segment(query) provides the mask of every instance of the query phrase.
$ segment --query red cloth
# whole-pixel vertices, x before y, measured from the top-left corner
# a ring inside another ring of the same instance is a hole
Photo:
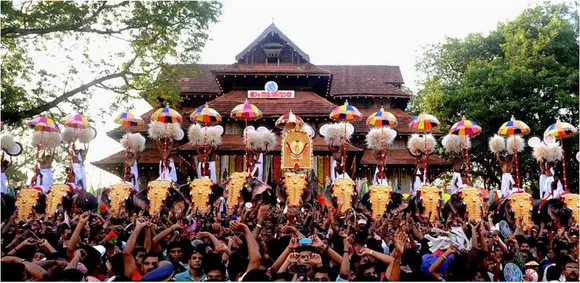
[[[244,156],[238,155],[236,155],[235,160],[235,164],[236,172],[243,172],[243,162]]]
[[[324,156],[324,174],[325,177],[328,176],[330,177],[330,158],[332,157],[328,156]]]
[[[281,156],[279,155],[275,155],[273,159],[273,179],[275,183],[278,183],[280,181],[281,175]]]

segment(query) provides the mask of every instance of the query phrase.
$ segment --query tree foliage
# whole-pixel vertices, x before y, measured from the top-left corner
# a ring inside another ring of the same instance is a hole
[[[208,25],[217,21],[221,11],[221,3],[201,1],[86,1],[81,4],[77,1],[12,1],[1,3],[2,91],[2,120],[15,125],[26,119],[52,111],[68,112],[64,104],[69,104],[71,108],[82,113],[88,106],[88,102],[93,92],[99,88],[116,93],[116,102],[109,110],[113,109],[136,93],[157,104],[162,102],[179,103],[178,85],[171,81],[155,79],[160,70],[172,63],[195,64],[199,52],[208,38]],[[43,58],[62,58],[58,66],[43,66]]]
[[[512,116],[527,123],[531,129],[531,135],[542,137],[544,130],[558,118],[577,126],[579,114],[579,66],[579,22],[577,10],[569,5],[546,3],[524,11],[514,20],[498,24],[497,28],[487,35],[471,34],[463,39],[447,38],[445,42],[427,47],[417,65],[417,69],[425,75],[421,87],[408,108],[413,111],[421,110],[437,115],[446,130],[464,115],[480,124],[484,130],[481,135],[472,139],[473,147],[470,151],[473,175],[484,177],[486,184],[499,185],[500,172],[494,156],[489,152],[487,142],[504,122],[508,121]],[[568,187],[578,192],[578,162],[572,158],[578,151],[578,136],[564,141],[567,159]],[[522,180],[537,189],[539,168],[531,155],[531,149],[527,148],[519,157]]]

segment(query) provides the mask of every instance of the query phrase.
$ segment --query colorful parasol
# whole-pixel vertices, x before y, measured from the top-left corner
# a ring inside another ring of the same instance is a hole
[[[124,127],[139,126],[143,126],[144,124],[144,120],[130,112],[126,111],[128,112],[123,112],[118,115],[114,120],[114,122]]]
[[[397,119],[393,114],[389,112],[384,110],[384,107],[381,107],[379,111],[373,113],[367,118],[366,123],[369,127],[381,127],[382,132],[385,126],[392,127],[396,127],[398,123]],[[379,167],[379,172],[383,172],[384,161],[385,151],[384,139],[381,139],[381,151]]]
[[[329,116],[332,120],[344,122],[345,127],[344,132],[343,146],[342,163],[342,169],[343,175],[346,169],[346,151],[347,137],[346,139],[347,133],[347,123],[345,122],[351,121],[358,120],[362,118],[362,113],[361,115],[360,111],[355,107],[349,104],[347,100],[343,105],[337,107],[331,112]]]
[[[498,134],[502,136],[522,135],[526,135],[530,133],[530,129],[528,125],[523,122],[519,120],[514,120],[516,119],[512,116],[511,120],[502,124],[498,131]]]
[[[196,123],[203,124],[207,127],[208,126],[215,125],[221,123],[222,119],[221,115],[215,110],[209,107],[207,103],[204,105],[206,106],[200,107],[193,112],[191,113],[190,118],[191,121]]]
[[[562,153],[562,160],[563,178],[564,188],[565,192],[568,192],[567,185],[566,165],[565,160],[565,154],[563,148],[563,139],[572,137],[577,134],[577,129],[572,125],[566,122],[562,122],[558,119],[555,123],[549,126],[544,133],[544,137],[551,136],[557,139],[561,139]]]
[[[391,113],[387,111],[386,112],[382,106],[379,111],[372,114],[367,118],[366,124],[370,127],[384,127],[382,126],[396,127],[398,123],[396,117]]]
[[[513,136],[518,135],[522,136],[530,133],[530,127],[522,121],[518,120],[512,115],[510,121],[504,123],[498,130],[498,134],[502,136]],[[514,156],[516,171],[516,184],[517,188],[520,188],[520,178],[517,151],[516,147],[514,151]],[[517,147],[517,142],[513,144]]]
[[[222,119],[221,115],[215,110],[209,107],[207,102],[204,107],[200,107],[190,114],[190,121],[206,125],[204,126],[204,153],[202,167],[206,166],[207,158],[207,127],[210,125],[215,125],[221,123]],[[202,170],[202,175],[205,171],[207,170]]]
[[[65,121],[64,123],[65,127],[68,127],[76,129],[85,129],[90,128],[90,125],[88,120],[83,116],[77,113],[77,114],[70,115]]]
[[[275,126],[281,129],[283,129],[287,127],[291,128],[295,128],[300,127],[304,125],[304,121],[297,115],[290,111],[290,112],[283,115],[279,117],[275,123]]]
[[[244,103],[238,105],[231,110],[230,116],[235,119],[240,120],[245,120],[245,130],[248,126],[248,121],[258,119],[262,117],[262,113],[260,109],[259,109],[254,105],[249,103],[248,99],[246,98]],[[246,136],[246,163],[247,171],[250,172],[250,161],[249,150],[248,139]]]
[[[414,117],[410,124],[409,125],[410,128],[420,131],[427,132],[438,129],[440,127],[440,123],[438,119],[434,116],[430,114],[423,113],[418,116]]]
[[[114,122],[126,128],[133,126],[143,126],[144,124],[144,120],[139,117],[128,111],[119,114],[114,120]],[[128,129],[127,132],[127,138],[125,154],[125,159],[123,168],[127,168],[128,158],[129,146]],[[125,182],[126,176],[126,170],[123,170],[123,183]]]
[[[37,117],[28,122],[28,126],[32,128],[37,131],[48,132],[60,132],[59,126],[53,119],[46,117]]]
[[[163,108],[159,108],[153,113],[151,117],[151,121],[159,122],[168,124],[172,124],[181,123],[182,121],[182,116],[175,110],[171,108],[168,105]]]
[[[341,121],[345,122],[349,121],[358,120],[362,118],[362,115],[357,108],[351,105],[350,106],[347,100],[343,105],[337,107],[330,113],[329,117],[334,120],[337,121]]]
[[[482,129],[477,123],[471,120],[467,120],[464,116],[461,121],[459,121],[452,126],[448,133],[460,136],[464,136],[466,140],[466,149],[465,153],[466,157],[467,175],[467,182],[469,186],[471,182],[470,176],[470,172],[469,151],[468,153],[469,148],[467,140],[469,136],[475,136],[481,133]]]
[[[440,123],[438,119],[434,116],[426,113],[423,113],[413,118],[409,125],[409,127],[418,131],[429,132],[437,129],[440,127]],[[428,164],[427,139],[426,140],[427,135],[426,134],[424,135],[425,143],[424,141],[425,147],[425,155],[426,155],[424,167],[425,167],[424,173],[424,177],[423,177],[425,186],[427,184],[428,176],[427,172]]]
[[[249,121],[258,119],[262,117],[262,112],[255,105],[248,103],[250,102],[246,99],[244,103],[242,104],[237,105],[231,112],[230,116],[235,119]]]

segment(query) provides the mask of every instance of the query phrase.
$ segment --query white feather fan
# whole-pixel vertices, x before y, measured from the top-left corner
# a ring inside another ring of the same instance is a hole
[[[166,137],[178,140],[180,140],[184,137],[184,133],[182,129],[180,124],[169,124],[158,122],[150,122],[148,132],[150,138],[155,139],[162,139]]]
[[[424,146],[423,139],[417,134],[412,134],[408,140],[407,145],[407,146],[409,150],[413,155],[418,155],[421,151],[422,153],[422,147]]]
[[[427,134],[426,138],[424,136],[424,141],[423,141],[425,144],[425,139],[426,141],[428,154],[431,154],[435,152],[435,147],[436,149],[437,142],[435,138],[432,134]],[[423,148],[423,153],[424,151],[424,149],[425,145]]]
[[[222,131],[224,129],[222,129],[215,127],[208,127],[207,132],[207,141],[208,145],[215,146],[219,146],[222,142],[222,135],[221,137]],[[203,140],[202,143],[203,145]]]
[[[275,147],[277,142],[275,133],[274,133],[270,130],[267,129],[262,131],[259,134],[261,135],[260,140],[260,145],[259,145],[262,151],[267,152],[272,151]]]
[[[533,148],[533,156],[538,162],[542,162],[544,161],[544,157],[546,146],[546,144],[542,142],[539,143],[539,144],[534,147]]]
[[[14,146],[16,144],[12,135],[3,135],[0,141],[1,145],[1,148],[5,150],[11,150]]]
[[[48,149],[54,149],[58,147],[60,145],[61,141],[61,134],[57,132],[44,132],[36,131],[33,133],[32,140],[32,145],[35,147],[39,145],[40,143],[42,151],[43,150]]]
[[[501,153],[502,152],[506,150],[505,138],[496,134],[489,140],[489,148],[492,153],[497,154]]]
[[[77,132],[78,136],[78,140],[82,143],[90,143],[90,141],[94,139],[95,135],[95,130],[94,132],[93,128],[87,128],[89,129],[84,129],[80,130]]]
[[[509,154],[513,154],[514,152],[515,147],[517,146],[517,150],[518,152],[522,152],[523,151],[525,146],[525,142],[523,138],[519,136],[514,136],[516,135],[508,137],[507,141],[507,145],[506,149]]]
[[[130,152],[138,152],[136,151],[142,152],[145,148],[146,139],[140,134],[138,133],[128,133],[128,135],[126,134],[120,139],[120,143],[123,147],[127,147],[127,139],[128,137],[128,147]]]
[[[256,130],[252,127],[253,128],[248,127],[245,132],[245,136],[244,143],[247,143],[252,150],[259,151],[262,149],[260,147],[261,143],[261,134]]]
[[[447,153],[454,154],[460,153],[462,149],[461,144],[461,140],[462,138],[456,135],[451,134],[447,134],[442,140],[442,143],[443,147]]]
[[[462,150],[466,148],[470,149],[471,147],[471,141],[469,137],[463,136],[461,137],[460,138],[460,142],[459,140],[460,145],[460,149]]]
[[[396,138],[397,132],[393,129],[386,127],[381,128],[372,128],[366,136],[366,140],[367,148],[375,150],[381,150],[383,141],[385,146],[390,145],[393,143],[395,136]]]
[[[326,130],[326,134],[324,137],[325,141],[328,145],[335,146],[340,146],[343,144],[344,134],[344,124],[340,123],[334,123],[327,126]],[[347,142],[350,138],[347,131]]]
[[[562,149],[559,143],[555,142],[554,143],[548,144],[546,146],[544,152],[544,159],[549,162],[555,162],[562,159]]]
[[[199,124],[193,123],[190,127],[188,131],[188,138],[190,143],[195,146],[201,146],[203,145],[203,141],[204,135],[202,128]]]
[[[78,131],[78,130],[75,132],[74,133],[75,129],[70,127],[67,127],[63,130],[62,135],[62,141],[66,143],[69,143],[75,141],[79,138]],[[74,141],[73,139],[74,136]]]

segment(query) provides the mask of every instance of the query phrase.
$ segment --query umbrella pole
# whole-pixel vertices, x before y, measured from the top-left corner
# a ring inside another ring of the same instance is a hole
[[[466,149],[465,153],[466,157],[467,177],[467,185],[470,186],[471,186],[470,169],[469,154],[468,137],[469,136],[465,135],[466,145]]]
[[[35,167],[34,171],[37,175],[39,170],[38,166],[39,160],[38,162],[41,147],[42,145],[44,131],[41,131],[41,138],[40,142],[37,146],[36,159]],[[38,178],[33,178],[32,183],[33,186],[37,185],[36,184],[36,179]],[[4,154],[4,153],[3,151],[2,158],[3,160]],[[72,171],[72,168],[71,169]]]
[[[427,185],[428,175],[428,161],[429,155],[427,151],[427,145],[426,136],[426,132],[424,135],[424,144],[425,156],[424,173],[424,177],[423,175],[424,181],[424,185]]]
[[[164,143],[162,157],[162,167],[161,165],[162,173],[162,179],[165,179],[165,169],[167,165],[166,164],[167,160],[166,156],[167,148],[167,128],[168,126],[166,122],[166,128],[164,136]]]
[[[207,169],[206,167],[205,169],[207,158],[207,123],[205,123],[204,132],[204,149],[203,154],[204,152],[202,167],[201,165],[202,171],[201,169],[202,177],[205,176],[205,172]]]
[[[517,151],[518,153],[517,144],[515,141],[515,134],[514,136],[514,155],[516,170],[516,185],[519,191],[520,189],[520,178],[519,169]]]
[[[567,184],[566,165],[565,158],[564,148],[563,143],[563,139],[561,138],[562,156],[562,164],[563,174],[564,192],[568,193]]]
[[[249,153],[248,136],[247,130],[248,126],[248,121],[249,120],[245,119],[245,131],[246,149],[245,155],[246,159],[246,169],[249,174],[250,172],[250,162]]]
[[[128,164],[128,160],[129,142],[129,133],[130,132],[126,131],[126,136],[127,138],[125,148],[125,158],[124,165],[122,171],[123,169],[123,182],[127,181],[126,180],[126,168]]]
[[[347,143],[346,139],[347,135],[346,131],[347,131],[346,121],[343,123],[345,124],[344,131],[343,148],[342,172],[343,172],[343,177],[346,172],[346,143]]]
[[[69,171],[67,175],[67,181],[69,180],[73,171],[73,160],[75,152],[75,146],[76,132],[76,128],[73,128],[73,132],[71,144],[72,150],[72,152],[68,154],[70,154],[70,166]],[[76,182],[76,180],[75,181],[72,182]],[[76,179],[76,175],[75,178]]]
[[[384,178],[385,176],[383,175],[384,167],[384,161],[385,149],[383,131],[384,133],[384,127],[381,127],[381,153],[379,169],[380,170],[379,175],[380,176]]]

